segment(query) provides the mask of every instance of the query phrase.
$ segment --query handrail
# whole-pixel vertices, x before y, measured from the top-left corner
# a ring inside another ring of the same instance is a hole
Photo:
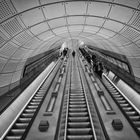
[[[138,113],[140,114],[140,110],[130,101],[126,95],[124,95],[124,93],[111,81],[103,72],[103,76],[115,87],[115,89],[127,100],[130,104],[137,112]]]
[[[64,140],[67,140],[67,128],[68,116],[69,103],[69,90],[66,92],[68,92],[67,95],[68,96],[67,99],[67,106],[66,115],[65,128],[64,136]]]
[[[41,82],[37,88],[33,93],[32,95],[26,103],[22,108],[15,118],[6,130],[0,138],[0,140],[4,140],[3,139],[12,127],[18,118],[26,107],[36,93],[45,81],[49,76],[56,66],[60,60],[60,58],[57,63],[52,67],[50,71],[45,77],[42,82]]]

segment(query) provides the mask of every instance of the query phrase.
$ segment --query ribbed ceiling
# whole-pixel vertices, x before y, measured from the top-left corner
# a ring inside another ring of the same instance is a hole
[[[48,50],[48,49],[59,46],[65,41],[69,39],[78,39],[83,41],[87,44],[93,45],[97,47],[115,52],[126,55],[131,64],[133,68],[134,73],[136,77],[140,78],[140,5],[140,0],[80,0],[71,0],[67,1],[55,0],[0,0],[0,87],[4,86],[10,83],[13,83],[19,80],[21,75],[22,70],[27,58],[31,57]]]

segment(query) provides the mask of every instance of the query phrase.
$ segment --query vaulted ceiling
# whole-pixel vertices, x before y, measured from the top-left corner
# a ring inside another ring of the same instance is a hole
[[[72,39],[78,39],[83,41],[88,44],[98,47],[102,49],[108,50],[122,54],[126,55],[132,66],[134,74],[138,78],[140,78],[140,0],[64,0],[66,1],[58,0],[0,0],[0,87],[13,83],[19,80],[21,76],[22,70],[27,59],[28,58],[36,55],[48,50],[49,49],[54,48],[60,45],[67,40]]]

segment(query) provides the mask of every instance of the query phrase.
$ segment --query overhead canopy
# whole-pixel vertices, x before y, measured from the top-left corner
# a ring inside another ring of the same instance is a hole
[[[136,0],[81,0],[71,0],[67,1],[55,0],[1,0],[0,3],[0,87],[16,82],[20,79],[21,73],[27,58],[34,56],[48,50],[49,49],[54,48],[60,45],[64,42],[69,39],[77,39],[81,40],[87,44],[91,45],[107,50],[115,52],[126,55],[131,64],[133,68],[133,71],[136,77],[140,78],[140,5],[140,1]]]

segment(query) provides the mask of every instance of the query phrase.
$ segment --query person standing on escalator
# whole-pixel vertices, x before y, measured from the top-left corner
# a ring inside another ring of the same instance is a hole
[[[75,56],[75,51],[73,49],[72,55],[74,59]]]
[[[103,68],[103,66],[101,62],[99,62],[98,65],[98,74],[100,78],[102,78]]]

